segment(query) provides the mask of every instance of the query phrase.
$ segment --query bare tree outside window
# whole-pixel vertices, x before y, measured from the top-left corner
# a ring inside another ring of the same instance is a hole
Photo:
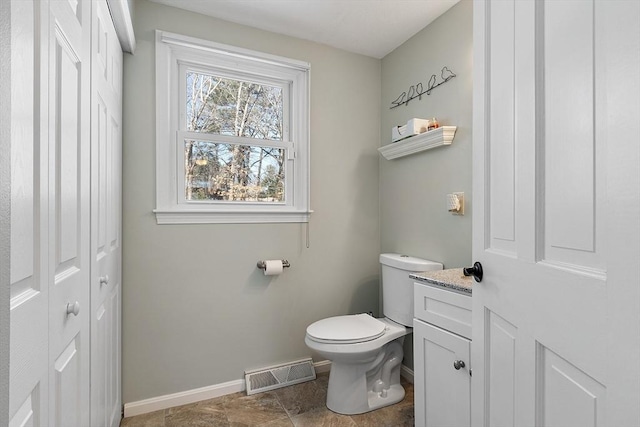
[[[184,141],[185,165],[185,198],[190,201],[209,201],[213,200],[259,202],[285,202],[284,179],[285,149],[258,145],[262,142],[283,140],[283,88],[187,71],[186,76],[186,126],[188,131],[212,135],[223,135],[256,139],[256,145],[243,145],[234,143],[203,141],[188,139]]]

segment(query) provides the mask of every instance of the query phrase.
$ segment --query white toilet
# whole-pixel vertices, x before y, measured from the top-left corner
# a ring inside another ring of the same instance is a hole
[[[398,254],[381,254],[383,299],[384,318],[377,319],[365,314],[346,315],[322,319],[308,326],[305,341],[307,346],[332,362],[327,395],[327,408],[341,414],[358,414],[367,412],[402,401],[405,393],[400,383],[400,371],[403,358],[403,337],[412,331],[413,311],[413,280],[409,278],[409,273],[433,270],[440,270],[444,267],[439,263]]]

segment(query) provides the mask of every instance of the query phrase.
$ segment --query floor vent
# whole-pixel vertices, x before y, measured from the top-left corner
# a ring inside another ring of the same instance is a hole
[[[312,380],[316,379],[316,375],[312,359],[308,359],[298,360],[293,362],[245,372],[246,389],[247,395],[250,395]]]

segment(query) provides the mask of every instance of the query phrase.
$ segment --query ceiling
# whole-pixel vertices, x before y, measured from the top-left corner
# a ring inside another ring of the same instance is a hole
[[[460,0],[151,0],[159,3],[211,16],[225,20],[273,32],[313,41],[349,51],[377,58],[382,58],[449,9]]]

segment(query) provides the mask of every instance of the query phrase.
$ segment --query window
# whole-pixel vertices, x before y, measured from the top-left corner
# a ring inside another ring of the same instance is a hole
[[[309,213],[309,118],[308,84],[309,64],[165,32],[156,31],[156,217],[159,224],[176,223],[308,222]]]

